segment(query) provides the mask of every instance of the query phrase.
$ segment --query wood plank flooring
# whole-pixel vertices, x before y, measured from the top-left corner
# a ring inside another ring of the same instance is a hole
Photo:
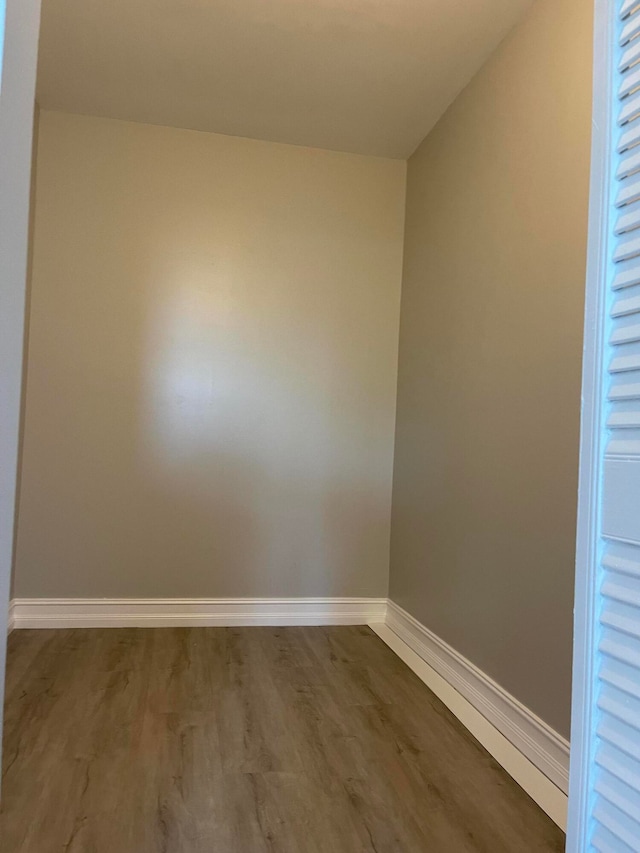
[[[429,690],[367,627],[293,628],[96,629],[14,631],[9,639],[0,836],[1,853],[356,853],[419,852],[437,853],[563,851],[564,836]]]

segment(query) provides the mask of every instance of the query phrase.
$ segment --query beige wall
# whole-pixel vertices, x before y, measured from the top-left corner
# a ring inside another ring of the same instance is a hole
[[[333,153],[216,135],[42,111],[40,125],[29,367],[16,577],[17,596],[207,596],[386,595],[388,579],[389,530],[405,177],[404,162]]]
[[[30,302],[33,262],[33,257],[35,222],[38,132],[40,107],[35,101],[33,113],[33,124],[31,141],[31,163],[30,178],[27,261],[23,337],[23,353],[20,410],[20,424],[18,448],[16,487],[14,534],[14,546],[16,542],[18,517],[17,509],[19,505],[22,463],[22,455],[24,440],[24,432],[26,397],[26,390],[28,367],[28,349],[29,327],[31,309]],[[10,599],[15,598],[15,571],[16,551],[14,547],[13,559],[11,567],[10,590]]]
[[[390,587],[392,598],[564,734],[569,732],[574,551],[580,394],[581,346],[589,166],[592,4],[586,0],[540,0],[456,101],[409,161],[398,390]]]

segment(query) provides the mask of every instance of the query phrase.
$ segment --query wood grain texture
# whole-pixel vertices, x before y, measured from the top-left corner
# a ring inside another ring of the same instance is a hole
[[[367,627],[92,629],[14,631],[9,640],[0,837],[0,853],[212,853],[386,853],[390,851],[428,851],[432,853],[563,851],[565,837],[428,689]]]

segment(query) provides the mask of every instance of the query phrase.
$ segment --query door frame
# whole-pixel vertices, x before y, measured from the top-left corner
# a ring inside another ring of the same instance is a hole
[[[1,750],[2,718],[9,600],[15,535],[16,497],[23,376],[23,364],[27,269],[32,142],[38,43],[40,20],[40,0],[0,0],[4,9],[4,39],[2,45],[0,75],[0,746]]]
[[[613,91],[613,51],[615,32],[615,0],[595,0],[594,31],[592,145],[583,356],[582,397],[575,583],[571,742],[567,837],[566,853],[582,853],[588,849],[591,825],[591,797],[593,779],[596,715],[595,698],[597,643],[598,591],[601,580],[601,509],[605,432],[606,372],[605,368],[607,319],[610,272],[609,236],[612,232],[611,188]]]

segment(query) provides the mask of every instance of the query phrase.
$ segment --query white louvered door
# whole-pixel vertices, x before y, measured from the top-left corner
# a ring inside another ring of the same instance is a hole
[[[573,853],[596,850],[605,853],[640,853],[640,0],[596,0],[594,104],[594,133],[584,365],[580,504],[578,534],[576,593],[576,648],[574,658],[574,696],[569,827],[567,849]]]

